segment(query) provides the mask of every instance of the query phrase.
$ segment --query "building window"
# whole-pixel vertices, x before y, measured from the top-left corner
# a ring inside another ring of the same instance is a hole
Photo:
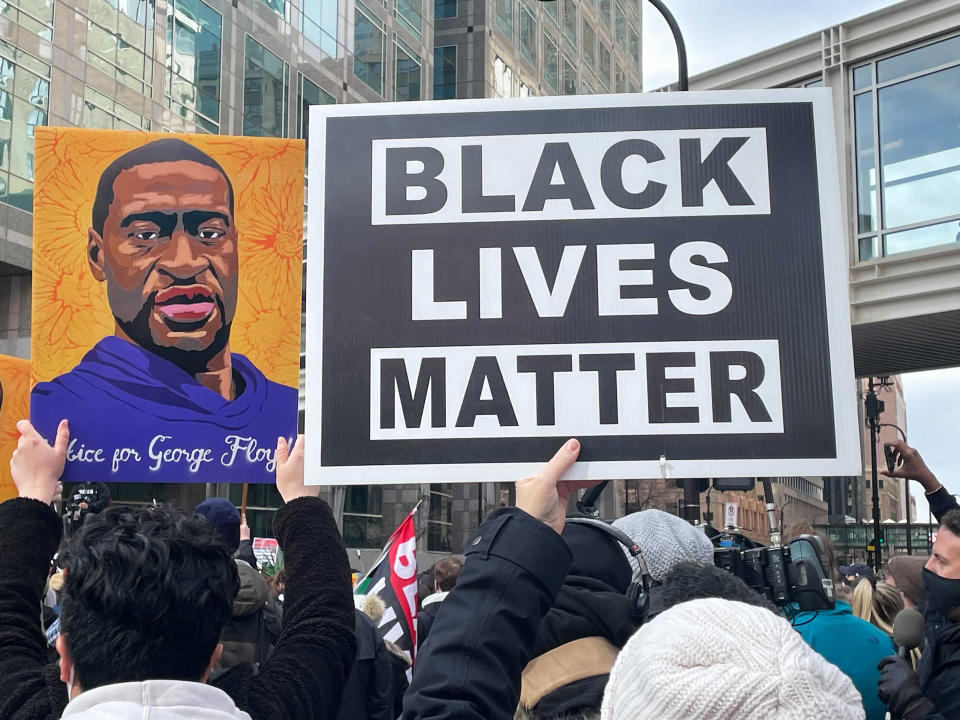
[[[577,45],[577,29],[578,25],[577,8],[576,0],[563,0],[563,35],[575,48]],[[559,0],[549,0],[554,2]]]
[[[955,191],[960,184],[960,136],[957,132],[956,98],[960,93],[960,37],[953,37],[856,67],[852,71],[858,209],[857,222],[860,261],[932,247],[957,243],[960,238],[960,195]]]
[[[609,29],[611,25],[611,0],[599,0],[598,5],[598,13],[601,23]]]
[[[379,94],[383,95],[383,80],[382,71],[384,59],[384,35],[382,22],[358,1],[355,8],[355,40],[354,75]]]
[[[514,0],[495,0],[495,18],[497,27],[512,41],[514,28]]]
[[[245,44],[244,100],[243,134],[252,136],[287,137],[287,116],[288,78],[287,65],[276,55],[250,37],[246,35]]]
[[[539,3],[540,7],[543,8],[544,15],[552,21],[554,25],[559,27],[559,0],[548,0]]]
[[[421,100],[421,62],[419,56],[400,39],[396,37],[395,58],[395,100],[402,101]]]
[[[82,121],[82,126],[88,128],[136,130],[150,130],[151,125],[150,120],[125,107],[115,100],[89,87],[84,87],[84,103]]]
[[[430,489],[428,523],[427,534],[428,538],[427,551],[446,552],[452,552],[452,484],[431,484]]]
[[[520,22],[520,49],[523,57],[535,67],[537,62],[537,49],[536,45],[537,31],[536,19],[534,14],[525,3],[520,3]]]
[[[438,47],[434,49],[434,70],[433,99],[455,99],[457,94],[457,49],[456,45]]]
[[[544,82],[552,89],[556,92],[559,88],[559,56],[557,44],[545,31],[543,37],[544,55],[543,78]]]
[[[456,18],[458,11],[457,0],[435,0],[435,11],[434,15],[435,19],[443,19]]]
[[[640,47],[639,36],[635,28],[631,24],[628,28],[629,52],[629,56],[635,67],[638,71],[640,68]]]
[[[394,13],[395,17],[399,20],[401,25],[410,32],[418,41],[421,39],[422,27],[422,16],[420,0],[395,0]]]
[[[615,88],[615,93],[626,93],[628,90],[626,76],[626,74],[618,61],[615,68],[615,80],[614,84]]]
[[[46,125],[49,102],[50,67],[22,51],[0,41],[0,201],[27,211],[32,211],[34,156],[34,127]]]
[[[154,0],[132,0],[122,1],[90,0],[88,11],[86,58],[88,64],[142,94],[150,94],[148,89],[152,83],[152,65],[147,59],[153,57],[154,41]]]
[[[505,98],[514,97],[514,75],[512,70],[499,56],[495,58],[493,65],[493,95],[497,98]]]
[[[221,16],[200,0],[176,0],[168,14],[166,67],[167,71],[166,99],[172,112],[211,134],[219,132],[222,20]]]
[[[582,84],[582,94],[587,95],[591,95],[595,93],[594,89],[585,79]]]
[[[602,90],[607,91],[609,87],[611,68],[611,59],[610,50],[601,41],[598,46],[598,81]]]
[[[615,39],[618,46],[625,52],[627,51],[627,40],[626,17],[623,9],[618,2],[615,7]]]
[[[525,98],[535,96],[535,94],[526,84],[521,81],[519,84],[519,90],[518,97]]]
[[[577,94],[577,78],[575,66],[565,54],[563,61],[563,95],[573,95]]]
[[[0,14],[9,22],[13,22],[46,40],[52,40],[53,17],[54,0],[6,0],[0,7]]]
[[[353,548],[381,548],[383,543],[382,486],[350,486],[345,488],[343,519],[343,537],[345,546]]]
[[[304,75],[298,73],[297,104],[297,120],[298,138],[309,139],[309,110],[311,105],[327,105],[336,103],[335,97],[325,91]]]
[[[282,16],[284,16],[285,12],[285,0],[259,0],[264,4],[271,9]]]
[[[592,68],[595,62],[596,46],[596,37],[594,29],[584,17],[582,25],[582,57],[585,65]]]
[[[338,9],[337,0],[301,0],[300,29],[305,38],[317,46],[328,55],[334,58],[338,57]]]

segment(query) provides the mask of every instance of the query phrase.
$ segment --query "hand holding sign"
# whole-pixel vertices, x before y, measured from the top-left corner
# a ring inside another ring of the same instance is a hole
[[[301,433],[297,438],[295,445],[290,449],[287,440],[282,437],[278,438],[276,454],[276,483],[277,489],[285,503],[289,502],[300,497],[316,497],[319,492],[319,486],[304,486],[304,437]]]
[[[67,420],[62,420],[58,427],[55,442],[52,448],[27,420],[21,420],[16,424],[20,434],[17,448],[10,459],[11,474],[21,498],[32,498],[49,505],[62,491],[62,486],[59,481],[64,469],[70,434]]]
[[[567,502],[571,494],[577,490],[590,487],[599,483],[599,480],[576,481],[562,481],[562,475],[576,462],[580,449],[580,443],[575,439],[569,439],[536,476],[524,479],[516,483],[516,507],[520,509],[554,529],[559,535],[564,529]]]

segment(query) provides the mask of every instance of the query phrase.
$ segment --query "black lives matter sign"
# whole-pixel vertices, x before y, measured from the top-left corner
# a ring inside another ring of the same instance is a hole
[[[512,480],[536,470],[568,436],[580,438],[583,448],[575,477],[836,475],[860,472],[844,250],[832,118],[825,91],[757,91],[345,106],[312,109],[310,147],[306,410],[310,475],[321,483]]]

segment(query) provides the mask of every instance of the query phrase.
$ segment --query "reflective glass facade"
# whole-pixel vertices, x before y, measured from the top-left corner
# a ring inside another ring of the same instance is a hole
[[[287,64],[278,56],[247,35],[244,68],[244,87],[243,104],[244,110],[243,135],[287,137],[287,103],[289,83]]]
[[[865,260],[949,244],[957,244],[960,236],[960,140],[957,130],[960,113],[960,37],[952,37],[882,58],[853,68],[851,75],[857,185],[857,223],[859,260]]]
[[[222,16],[200,0],[174,0],[168,13],[166,66],[167,72],[166,98],[172,110],[204,130],[215,134],[219,131],[220,117],[222,24]]]
[[[0,40],[0,202],[4,202],[24,210],[32,210],[32,200],[34,161],[33,143],[35,126],[47,125],[47,109],[49,104],[50,82],[50,66]]]

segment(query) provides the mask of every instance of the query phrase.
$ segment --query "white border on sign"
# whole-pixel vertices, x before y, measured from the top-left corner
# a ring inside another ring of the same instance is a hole
[[[549,458],[533,463],[478,463],[419,465],[321,466],[321,431],[324,225],[326,119],[341,117],[395,116],[564,109],[787,103],[805,102],[813,104],[826,308],[835,428],[836,457],[825,458],[701,460],[662,460],[578,462],[565,474],[565,480],[606,479],[818,475],[843,476],[863,473],[855,392],[854,371],[849,302],[848,263],[840,202],[839,173],[831,92],[826,88],[709,91],[526,98],[522,99],[484,99],[326,105],[311,106],[309,148],[307,317],[314,320],[307,326],[306,351],[309,360],[305,378],[306,436],[306,482],[315,485],[353,485],[434,482],[510,482],[535,474]],[[316,410],[309,413],[311,396]]]

